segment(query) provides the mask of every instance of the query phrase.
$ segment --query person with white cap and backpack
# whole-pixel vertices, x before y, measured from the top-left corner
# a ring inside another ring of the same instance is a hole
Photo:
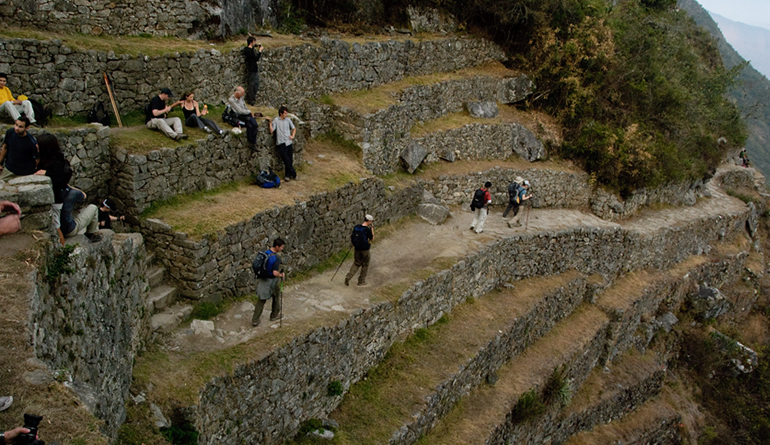
[[[509,212],[513,209],[513,217],[509,224],[510,225],[517,225],[519,217],[519,209],[521,204],[526,200],[530,199],[532,195],[528,193],[530,185],[529,181],[524,179],[519,176],[508,186],[509,200],[509,204],[502,216],[506,218]]]
[[[345,278],[345,285],[349,286],[350,280],[354,277],[360,266],[361,270],[358,280],[358,285],[362,286],[366,285],[366,279],[370,258],[370,243],[373,239],[373,216],[367,214],[363,223],[355,226],[351,235],[351,242],[355,250],[354,255],[354,262]]]

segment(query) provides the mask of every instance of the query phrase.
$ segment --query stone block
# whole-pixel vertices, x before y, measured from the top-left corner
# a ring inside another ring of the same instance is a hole
[[[405,149],[401,152],[400,157],[406,169],[410,174],[414,173],[419,166],[423,161],[427,155],[427,150],[419,143],[412,141],[407,144]]]
[[[466,103],[466,107],[469,113],[473,117],[478,118],[482,118],[487,119],[496,117],[499,113],[499,110],[496,102],[486,101],[475,101]]]
[[[417,214],[424,219],[433,225],[438,225],[443,223],[451,214],[448,207],[438,204],[428,203],[418,205]]]
[[[715,318],[725,313],[730,309],[731,305],[730,301],[725,298],[718,289],[710,286],[702,285],[697,293],[690,296],[689,299],[693,312],[700,318],[706,320]]]
[[[191,322],[190,327],[195,335],[206,337],[212,337],[215,326],[213,321],[207,320],[202,320],[196,319]]]

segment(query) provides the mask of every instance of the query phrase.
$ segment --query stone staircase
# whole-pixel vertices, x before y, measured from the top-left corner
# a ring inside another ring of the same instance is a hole
[[[147,275],[150,288],[147,303],[147,307],[153,314],[150,320],[151,329],[154,334],[163,334],[170,333],[182,323],[185,319],[189,317],[193,309],[191,305],[177,302],[179,295],[179,290],[175,287],[167,284],[166,269],[161,265],[156,264],[155,259],[155,253],[150,253],[148,260],[148,264],[152,265],[148,268]]]

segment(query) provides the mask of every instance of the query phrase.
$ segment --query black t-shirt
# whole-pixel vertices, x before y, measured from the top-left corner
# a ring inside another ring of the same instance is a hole
[[[100,206],[98,213],[99,229],[111,229],[111,224],[110,213],[108,212],[103,211]],[[103,225],[101,224],[104,223]]]
[[[37,169],[36,161],[39,157],[39,152],[36,139],[28,133],[23,137],[17,135],[14,128],[10,128],[5,135],[5,144],[7,145],[6,164],[6,168],[11,172],[19,176],[34,174]]]
[[[195,108],[189,110],[185,108],[183,105],[182,110],[185,118],[185,122],[191,115],[197,115]]]
[[[156,116],[153,114],[153,110],[161,110],[166,108],[166,103],[159,96],[155,96],[150,102],[147,111],[145,123],[149,122],[151,119],[158,118],[164,118],[167,116],[164,114]]]
[[[261,58],[261,54],[258,50],[258,47],[251,48],[247,46],[242,50],[242,54],[244,55],[246,66],[247,71],[250,73],[258,72],[258,62]]]

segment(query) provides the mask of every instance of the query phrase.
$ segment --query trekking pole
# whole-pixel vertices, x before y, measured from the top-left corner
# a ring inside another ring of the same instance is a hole
[[[527,231],[528,225],[529,214],[531,206],[527,206],[527,212],[525,224],[525,231]]]
[[[333,281],[333,279],[336,275],[339,270],[349,254],[352,248],[353,247],[349,248],[339,265],[337,269],[333,275],[330,281]]]
[[[282,322],[284,317],[283,310],[283,285],[285,278],[285,272],[281,272],[284,273],[284,277],[281,277],[279,292],[280,298],[279,308],[280,312],[279,327],[282,328]]]

